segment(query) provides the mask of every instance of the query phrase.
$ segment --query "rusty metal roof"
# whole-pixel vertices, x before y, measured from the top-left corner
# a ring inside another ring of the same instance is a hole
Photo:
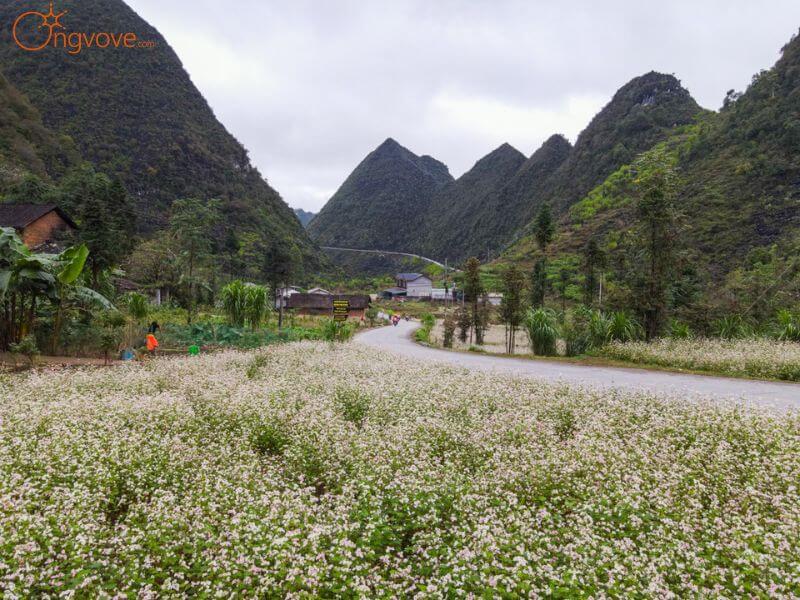
[[[0,227],[12,227],[16,229],[22,229],[49,213],[54,211],[71,227],[77,229],[77,225],[72,220],[64,211],[54,204],[7,203],[0,203]]]

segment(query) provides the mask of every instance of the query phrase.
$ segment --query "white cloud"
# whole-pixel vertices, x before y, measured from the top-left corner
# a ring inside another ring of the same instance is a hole
[[[561,132],[573,139],[617,89],[632,78],[652,69],[677,75],[702,106],[718,108],[727,88],[743,89],[754,73],[775,63],[779,49],[800,26],[800,3],[792,0],[753,3],[749,0],[676,0],[661,3],[621,0],[551,3],[514,0],[483,2],[464,0],[346,0],[320,1],[239,0],[235,3],[205,0],[126,0],[135,10],[163,33],[222,122],[249,150],[254,162],[290,205],[317,211],[363,157],[389,135],[416,152],[430,154],[446,163],[456,177],[505,140],[529,155],[552,133]]]

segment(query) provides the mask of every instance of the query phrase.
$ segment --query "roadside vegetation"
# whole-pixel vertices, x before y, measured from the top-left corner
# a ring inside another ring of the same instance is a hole
[[[483,267],[476,257],[467,260],[458,280],[465,301],[441,314],[442,326],[434,329],[431,339],[445,347],[513,355],[530,353],[538,356],[597,357],[643,365],[793,381],[800,381],[800,272],[797,253],[786,258],[777,246],[753,250],[742,268],[732,272],[713,304],[703,297],[701,279],[686,261],[683,234],[686,219],[675,200],[681,177],[677,169],[678,150],[664,143],[643,154],[620,174],[612,187],[632,208],[631,229],[609,249],[597,237],[590,237],[581,254],[552,253],[552,246],[559,234],[549,205],[543,204],[532,224],[530,236],[537,246],[527,276],[519,264]],[[499,308],[491,305],[487,293],[489,287],[503,293]],[[517,347],[517,335],[523,330],[528,344]],[[503,346],[498,345],[497,326],[503,326]],[[448,333],[455,323],[458,336]],[[580,211],[589,211],[589,205],[580,205]]]
[[[600,356],[636,364],[702,371],[728,375],[775,379],[800,382],[800,343],[784,342],[763,338],[748,338],[731,340],[715,339],[661,339],[649,344],[640,341],[623,343],[615,342],[605,346],[599,351]]]
[[[48,372],[0,378],[0,585],[7,597],[82,596],[211,596],[231,594],[265,597],[420,596],[658,596],[792,597],[800,593],[795,571],[800,553],[796,489],[800,474],[800,422],[797,415],[610,392],[590,392],[421,364],[352,345],[303,342],[248,352],[229,351],[189,358],[164,359],[112,369]]]

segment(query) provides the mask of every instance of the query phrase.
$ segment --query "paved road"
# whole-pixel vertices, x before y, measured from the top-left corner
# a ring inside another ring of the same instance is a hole
[[[463,367],[470,370],[510,374],[515,376],[537,378],[589,387],[609,389],[613,388],[652,392],[662,394],[737,400],[782,408],[800,408],[800,384],[760,381],[623,368],[584,366],[554,361],[518,359],[448,351],[421,346],[411,339],[411,334],[420,324],[402,322],[396,327],[384,327],[370,330],[356,336],[356,342],[368,346],[390,351],[403,356],[430,362],[439,362]]]

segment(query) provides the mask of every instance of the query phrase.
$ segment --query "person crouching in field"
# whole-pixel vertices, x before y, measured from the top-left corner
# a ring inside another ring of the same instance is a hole
[[[153,333],[148,333],[146,337],[146,346],[149,356],[156,356],[156,351],[159,345],[158,341]]]

